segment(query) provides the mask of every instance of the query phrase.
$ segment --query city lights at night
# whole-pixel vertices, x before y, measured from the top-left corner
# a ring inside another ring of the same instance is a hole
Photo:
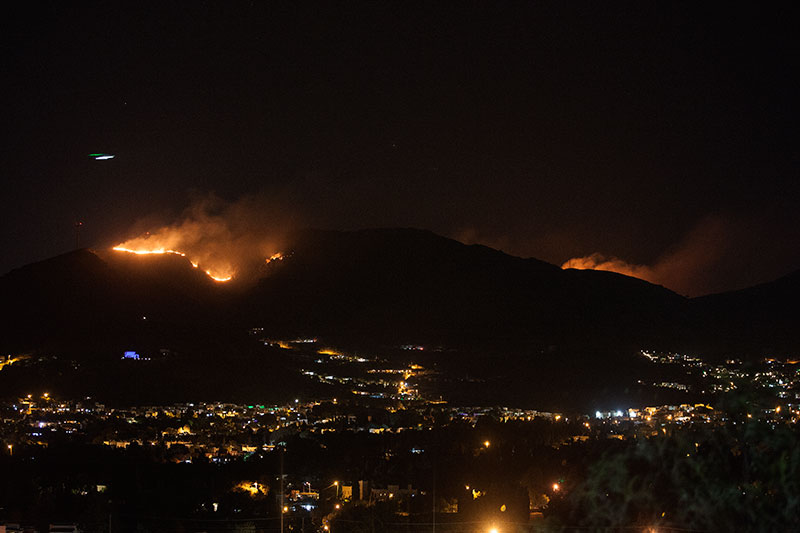
[[[79,4],[12,4],[0,21],[4,51],[4,138],[0,294],[0,533],[266,532],[297,533],[523,533],[577,531],[795,531],[800,529],[800,223],[797,142],[797,7],[788,5],[548,3],[227,3],[214,0],[199,3]]]

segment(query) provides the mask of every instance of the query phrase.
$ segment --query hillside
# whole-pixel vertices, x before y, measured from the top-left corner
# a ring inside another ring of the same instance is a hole
[[[123,350],[136,349],[148,354],[170,353],[170,359],[159,362],[145,389],[177,397],[183,394],[262,394],[267,383],[276,391],[299,386],[280,351],[267,353],[247,339],[250,328],[258,327],[274,338],[312,336],[340,346],[372,350],[409,343],[445,348],[426,361],[446,372],[462,372],[508,384],[483,390],[483,399],[507,387],[507,396],[521,398],[536,389],[541,397],[571,399],[577,391],[588,397],[596,390],[612,395],[630,388],[634,368],[641,371],[635,352],[643,347],[723,357],[732,353],[746,357],[785,353],[798,346],[797,316],[798,274],[746,290],[688,300],[660,286],[610,272],[565,270],[535,259],[520,259],[484,246],[466,245],[422,230],[390,229],[347,232],[304,230],[294,235],[281,260],[267,264],[257,282],[216,283],[178,255],[142,256],[106,251],[80,250],[18,269],[0,278],[0,294],[9,318],[0,325],[0,350],[7,354],[25,353],[71,362],[66,366],[83,369],[75,376],[60,363],[50,372],[15,370],[16,388],[61,380],[67,389],[91,388],[115,396],[135,397],[145,377],[118,367]],[[0,378],[12,378],[7,370]]]
[[[663,288],[636,279],[605,272],[564,270],[536,259],[520,259],[480,245],[469,246],[421,230],[368,230],[346,233],[308,230],[299,234],[289,256],[254,288],[244,313],[274,327],[331,335],[350,335],[393,343],[412,337],[424,342],[497,344],[587,342],[621,339],[635,341],[657,329],[659,322],[679,311],[683,298]]]

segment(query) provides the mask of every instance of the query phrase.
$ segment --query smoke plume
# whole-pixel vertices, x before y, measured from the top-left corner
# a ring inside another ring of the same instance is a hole
[[[287,235],[296,222],[295,217],[277,202],[269,200],[262,196],[250,196],[233,203],[227,202],[214,195],[197,198],[174,222],[161,225],[147,231],[136,232],[135,236],[117,245],[117,248],[144,253],[170,252],[183,254],[196,266],[203,269],[213,278],[246,277],[258,266],[274,255],[281,252]]]
[[[731,257],[741,234],[730,221],[718,216],[704,218],[679,244],[660,256],[656,261],[649,265],[633,264],[619,258],[596,253],[587,256],[572,258],[562,264],[562,268],[589,269],[610,271],[638,278],[667,287],[681,294],[693,296],[717,290],[716,278],[720,278],[720,267],[735,262],[735,258]]]

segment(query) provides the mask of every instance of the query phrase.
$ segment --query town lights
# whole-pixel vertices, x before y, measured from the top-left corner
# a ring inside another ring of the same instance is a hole
[[[485,440],[483,444],[485,448],[489,448],[491,443],[490,442],[489,440]]]
[[[560,486],[559,483],[553,483],[552,488],[553,492],[557,492],[560,490]]]
[[[487,531],[487,533],[500,533],[500,530],[496,527],[490,527]]]

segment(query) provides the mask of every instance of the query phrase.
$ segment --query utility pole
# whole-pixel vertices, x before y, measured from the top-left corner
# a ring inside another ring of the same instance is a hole
[[[433,470],[432,509],[432,533],[436,533],[436,512],[437,508],[436,503],[436,466],[438,462],[438,455],[439,451],[438,440],[438,429],[436,426],[434,416],[434,431],[432,447],[433,449]]]
[[[281,533],[284,533],[284,452],[283,447],[280,447],[280,501],[279,505],[280,521],[280,529]]]
[[[433,499],[432,508],[432,533],[436,533],[436,461],[434,461],[433,470],[433,480],[432,501]]]

